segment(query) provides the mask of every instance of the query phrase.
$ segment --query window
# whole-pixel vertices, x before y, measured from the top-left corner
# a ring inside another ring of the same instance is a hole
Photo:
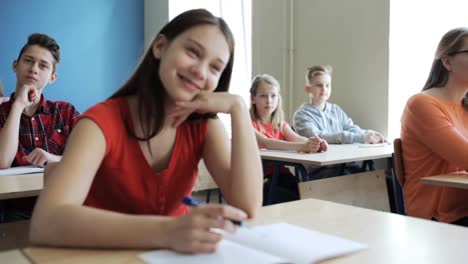
[[[235,58],[233,71],[231,79],[230,92],[242,96],[247,104],[250,105],[250,96],[249,92],[251,77],[251,0],[240,0],[236,1],[228,0],[200,0],[196,1],[190,0],[171,0],[169,3],[169,20],[186,10],[198,8],[205,8],[215,15],[221,17],[226,21],[233,33],[236,42],[235,51]],[[221,114],[220,117],[227,129],[228,133],[231,133],[230,124],[230,116]]]
[[[413,95],[420,92],[427,79],[429,72],[439,40],[447,31],[453,28],[467,26],[468,24],[468,16],[466,16],[466,10],[468,10],[468,1],[464,0],[447,0],[443,2],[434,0],[394,1],[390,2],[390,52],[389,95],[389,140],[400,136],[400,119],[404,108],[408,99]]]

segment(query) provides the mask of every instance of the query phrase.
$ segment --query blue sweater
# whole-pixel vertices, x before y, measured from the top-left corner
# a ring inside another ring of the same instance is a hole
[[[322,111],[315,107],[309,103],[302,104],[294,114],[293,123],[294,128],[297,133],[305,137],[312,137],[317,135],[326,140],[331,144],[364,143],[364,136],[368,131],[362,129],[354,123],[338,105],[327,102],[324,110]]]

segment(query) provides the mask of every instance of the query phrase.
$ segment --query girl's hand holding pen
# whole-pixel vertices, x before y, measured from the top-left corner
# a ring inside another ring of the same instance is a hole
[[[213,231],[213,228],[220,229],[232,233],[237,229],[231,220],[244,221],[247,217],[247,213],[228,205],[218,204],[204,204],[197,207],[191,208],[189,214],[175,218],[169,222],[167,232],[168,242],[167,240],[168,247],[176,251],[186,253],[207,253],[214,252],[222,238],[222,234]]]
[[[315,137],[310,137],[304,144],[302,150],[301,148],[300,152],[308,153],[323,152],[327,151],[328,147],[328,145],[327,141],[317,136],[313,136]]]
[[[320,139],[320,146],[317,152],[326,152],[328,149],[328,142],[324,139]]]
[[[311,137],[305,142],[304,143],[300,152],[309,153],[311,153],[318,152],[318,151],[320,147],[320,138],[316,137]]]

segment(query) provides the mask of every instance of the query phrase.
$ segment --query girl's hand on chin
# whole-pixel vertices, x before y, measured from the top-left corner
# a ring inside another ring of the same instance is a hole
[[[191,113],[195,112],[200,114],[211,113],[225,113],[229,114],[238,106],[242,104],[243,102],[241,97],[237,95],[226,93],[228,92],[218,92],[214,93],[202,92],[191,101],[180,101],[176,102],[176,106],[174,110],[169,115],[174,118],[173,124],[175,127],[181,124]]]

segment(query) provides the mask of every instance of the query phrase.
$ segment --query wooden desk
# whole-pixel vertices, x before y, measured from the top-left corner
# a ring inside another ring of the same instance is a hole
[[[365,209],[313,199],[306,199],[293,202],[274,205],[262,208],[257,218],[250,223],[255,224],[268,224],[280,222],[286,222],[326,233],[335,235],[368,244],[369,248],[363,251],[350,255],[322,262],[326,264],[347,264],[351,263],[368,264],[377,263],[381,264],[418,263],[432,264],[439,263],[466,263],[468,258],[468,251],[464,250],[463,245],[468,245],[468,228],[425,220],[394,214]],[[28,248],[23,251],[35,264],[52,263],[56,264],[67,263],[104,263],[108,264],[119,263],[144,263],[135,256],[141,251],[107,250],[57,249],[52,248]]]
[[[327,151],[322,153],[299,153],[294,151],[262,150],[260,152],[264,164],[271,163],[275,165],[275,170],[272,178],[272,182],[266,202],[267,205],[273,202],[277,183],[278,181],[279,167],[285,165],[294,166],[297,174],[302,176],[302,181],[308,181],[309,177],[304,166],[305,165],[323,166],[341,164],[351,162],[380,159],[386,158],[387,191],[390,203],[391,212],[396,212],[393,190],[393,186],[391,174],[392,162],[391,160],[394,149],[392,144],[367,145],[361,144],[330,144]]]
[[[445,174],[435,176],[427,177],[422,178],[421,181],[426,184],[457,188],[468,189],[468,172],[464,171],[460,172]]]
[[[0,263],[11,264],[9,263],[16,264],[27,264],[31,262],[23,255],[23,253],[19,250],[9,250],[11,251],[6,251],[0,252]]]
[[[31,173],[33,174],[10,175],[0,175],[0,200],[16,198],[24,197],[37,196],[43,188],[43,173]]]
[[[393,145],[381,145],[374,147],[366,147],[355,144],[330,144],[327,151],[322,153],[299,153],[294,151],[262,150],[260,152],[262,159],[267,160],[292,162],[319,166],[332,165],[350,162],[387,158],[391,158],[393,151]]]

